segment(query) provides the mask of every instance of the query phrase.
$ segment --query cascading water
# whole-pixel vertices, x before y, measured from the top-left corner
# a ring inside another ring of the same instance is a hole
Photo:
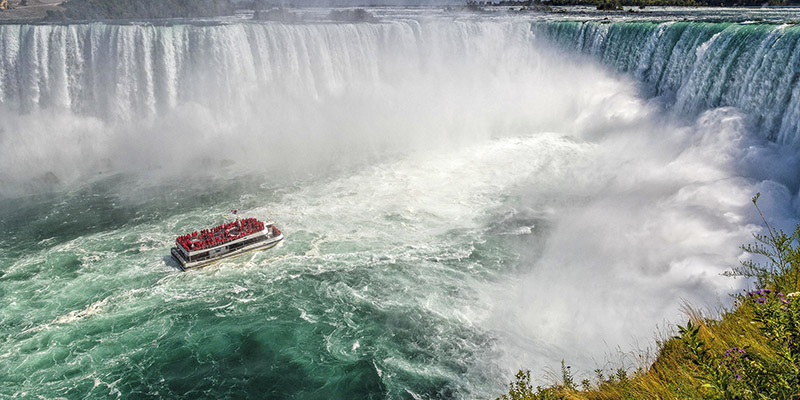
[[[490,398],[500,393],[517,368],[555,368],[563,358],[584,373],[603,366],[603,356],[650,337],[658,322],[679,320],[682,300],[714,306],[745,283],[718,275],[743,256],[737,247],[760,228],[748,198],[762,191],[762,207],[777,227],[792,224],[797,149],[765,140],[776,129],[787,144],[798,126],[791,95],[776,108],[758,94],[770,80],[786,94],[797,89],[765,61],[796,53],[785,40],[796,28],[693,23],[595,25],[511,18],[454,17],[402,10],[375,24],[182,23],[170,25],[4,25],[0,27],[0,244],[0,397],[138,397],[415,398]],[[275,219],[287,237],[282,246],[189,273],[175,271],[167,251],[177,235],[214,223],[230,207]],[[764,66],[751,73],[752,82],[703,80],[699,60],[750,72],[726,45],[773,35],[763,52]],[[664,113],[663,102],[643,98],[635,81],[613,75],[599,64],[551,49],[552,39],[571,50],[578,35],[581,48],[652,86],[654,95],[673,96],[677,113]],[[760,103],[753,108],[731,101],[749,96]]]
[[[450,143],[494,134],[516,121],[483,117],[493,111],[516,114],[528,101],[545,102],[528,93],[519,105],[486,90],[491,84],[500,89],[514,85],[513,75],[532,76],[522,69],[537,64],[535,52],[519,43],[531,43],[528,23],[478,24],[474,23],[428,24],[407,21],[373,25],[309,25],[239,24],[210,26],[84,25],[60,26],[2,26],[2,98],[6,124],[13,125],[4,136],[1,179],[11,185],[53,173],[61,180],[75,179],[71,174],[123,169],[122,164],[139,169],[180,169],[198,159],[239,162],[240,166],[312,163],[334,157],[341,161],[404,148]],[[496,47],[495,38],[512,38],[508,51]],[[440,127],[444,134],[429,136],[428,124]],[[238,160],[219,153],[222,147],[237,154]],[[355,108],[361,118],[352,118]],[[61,140],[53,140],[54,130]]]
[[[565,47],[584,52],[621,71],[630,73],[648,85],[655,94],[670,97],[676,111],[681,115],[695,116],[706,109],[723,106],[734,106],[746,113],[757,130],[764,133],[770,139],[796,147],[800,145],[800,82],[800,27],[792,24],[743,24],[723,22],[629,22],[606,24],[593,22],[534,23],[534,30]]]

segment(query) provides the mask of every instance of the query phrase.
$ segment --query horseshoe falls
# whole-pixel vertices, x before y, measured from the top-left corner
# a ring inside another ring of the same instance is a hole
[[[620,355],[652,347],[658,333],[683,320],[682,303],[712,308],[731,304],[729,296],[749,283],[720,275],[746,257],[738,247],[764,228],[749,199],[760,191],[760,205],[771,225],[787,228],[797,223],[800,30],[791,22],[722,20],[701,9],[695,22],[664,14],[656,18],[619,17],[605,22],[567,15],[449,13],[430,9],[374,9],[380,22],[287,24],[230,19],[45,25],[0,25],[0,372],[0,398],[127,398],[462,399],[497,397],[518,369],[529,369],[544,383],[563,358],[579,378],[598,368],[637,367]],[[168,252],[178,235],[214,225],[230,209],[275,221],[287,237],[277,248],[221,261],[198,271],[180,272]]]

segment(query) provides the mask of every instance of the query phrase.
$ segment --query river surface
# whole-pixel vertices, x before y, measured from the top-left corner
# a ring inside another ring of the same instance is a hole
[[[772,226],[790,228],[796,223],[800,134],[800,34],[795,9],[703,10],[663,9],[622,15],[577,8],[554,14],[465,13],[428,9],[375,8],[377,23],[330,23],[325,9],[293,10],[307,15],[305,23],[252,22],[242,19],[46,25],[0,25],[0,398],[118,398],[473,399],[499,396],[517,369],[531,369],[538,382],[546,383],[563,358],[579,378],[592,376],[594,368],[639,367],[629,353],[648,349],[683,319],[683,302],[713,309],[731,303],[729,295],[748,283],[720,275],[745,258],[739,247],[764,227],[749,199],[760,191],[762,210]],[[260,219],[273,218],[287,237],[280,246],[184,273],[168,255],[177,235],[218,224],[231,208]]]

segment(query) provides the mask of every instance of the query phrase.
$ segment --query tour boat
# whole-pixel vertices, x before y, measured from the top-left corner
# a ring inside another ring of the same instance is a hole
[[[284,236],[272,221],[262,222],[255,218],[245,218],[225,223],[212,228],[193,232],[176,238],[176,247],[171,248],[171,254],[179,263],[183,271],[208,265],[222,259],[232,257],[246,252],[267,249],[273,247],[283,240]]]

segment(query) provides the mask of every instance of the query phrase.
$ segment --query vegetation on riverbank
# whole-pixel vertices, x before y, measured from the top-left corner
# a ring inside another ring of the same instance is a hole
[[[48,19],[55,20],[137,19],[172,18],[201,17],[212,17],[226,15],[232,15],[234,11],[234,6],[231,0],[143,0],[129,1],[87,0],[68,0],[61,4],[62,10],[48,12]]]
[[[577,384],[569,369],[562,364],[562,382],[546,387],[533,387],[529,371],[520,371],[510,385],[509,392],[500,396],[497,400],[602,399],[743,399],[800,399],[800,242],[800,225],[790,234],[771,228],[766,221],[767,235],[756,235],[754,244],[743,246],[743,250],[766,259],[763,265],[749,260],[731,271],[729,275],[750,278],[760,289],[736,295],[734,307],[724,312],[717,318],[709,318],[692,309],[687,309],[689,319],[686,325],[678,327],[678,335],[661,343],[655,362],[649,367],[630,374],[622,368],[612,372],[596,370],[596,381],[584,380]],[[752,199],[757,209],[757,195]]]
[[[644,8],[652,6],[690,6],[735,7],[739,6],[758,7],[765,5],[775,6],[800,5],[800,0],[544,0],[509,0],[489,1],[467,0],[467,6],[471,8],[476,8],[485,6],[530,7],[571,6],[579,5],[595,7],[600,10],[621,10],[623,6]]]

